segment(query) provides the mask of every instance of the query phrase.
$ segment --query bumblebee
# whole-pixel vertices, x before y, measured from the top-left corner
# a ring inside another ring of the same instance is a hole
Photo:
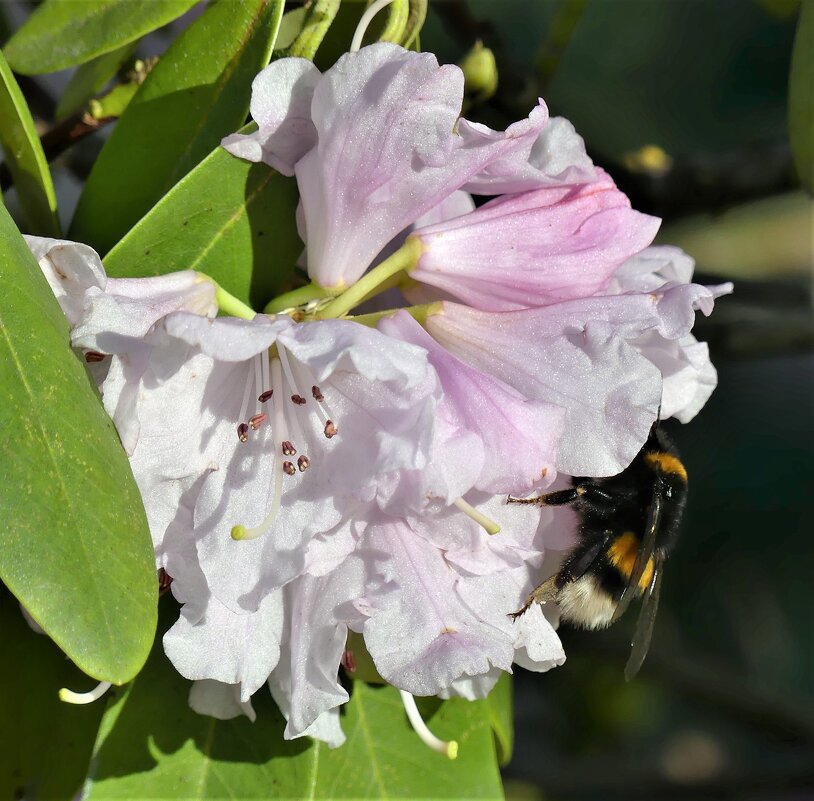
[[[618,475],[606,478],[573,477],[571,488],[528,499],[508,498],[509,502],[545,506],[571,505],[580,517],[578,544],[568,555],[557,573],[536,588],[521,609],[510,616],[515,619],[535,603],[557,602],[563,620],[587,629],[605,628],[617,620],[637,596],[643,600],[624,677],[629,681],[641,667],[650,644],[658,603],[664,561],[674,546],[687,499],[687,472],[672,443],[656,422],[642,449],[627,468]]]

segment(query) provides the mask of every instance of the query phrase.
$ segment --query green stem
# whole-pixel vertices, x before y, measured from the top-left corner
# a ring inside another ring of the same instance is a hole
[[[268,303],[264,309],[264,314],[276,314],[307,303],[314,300],[332,297],[336,294],[313,282],[285,293],[275,298]]]
[[[375,267],[325,308],[317,317],[324,319],[338,318],[344,315],[370,295],[372,291],[400,272],[407,271],[416,266],[422,252],[423,246],[418,238],[410,236],[401,248],[384,261]]]
[[[346,319],[368,326],[373,327],[382,319],[393,315],[400,311],[405,311],[412,316],[423,326],[430,315],[443,313],[442,301],[436,301],[425,304],[402,308],[393,308],[377,312],[361,315],[351,316]]]
[[[409,4],[409,0],[393,0],[389,7],[388,19],[382,32],[379,37],[379,41],[394,42],[392,43],[400,44],[405,34],[410,12]]]
[[[302,30],[289,49],[287,55],[293,57],[300,57],[312,60],[336,16],[340,6],[340,0],[317,0],[311,7]]]

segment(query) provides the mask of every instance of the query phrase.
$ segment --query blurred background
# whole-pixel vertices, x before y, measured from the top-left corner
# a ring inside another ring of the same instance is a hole
[[[526,115],[538,96],[576,125],[595,161],[609,171],[637,208],[665,219],[658,241],[681,246],[697,260],[698,281],[735,280],[735,294],[720,301],[711,320],[700,319],[694,333],[710,344],[720,386],[704,410],[689,424],[670,427],[690,473],[690,497],[682,540],[668,563],[653,647],[638,678],[626,685],[623,675],[635,613],[605,633],[562,630],[567,665],[542,676],[518,671],[515,683],[515,751],[504,772],[508,798],[592,801],[668,799],[814,799],[814,539],[811,513],[814,391],[814,327],[812,323],[812,201],[801,187],[790,146],[787,119],[790,62],[800,7],[798,0],[432,0],[420,45],[447,63],[461,63],[479,41],[494,53],[499,84],[472,89],[467,116],[499,128]],[[101,130],[60,156],[53,173],[65,222],[106,134]],[[19,79],[43,130],[50,127],[68,74]],[[347,45],[341,26],[353,29],[360,5],[348,2],[316,62],[330,63]],[[138,55],[157,55],[198,10],[142,41]],[[0,34],[17,28],[33,3],[0,3]],[[814,94],[811,74],[803,89]]]

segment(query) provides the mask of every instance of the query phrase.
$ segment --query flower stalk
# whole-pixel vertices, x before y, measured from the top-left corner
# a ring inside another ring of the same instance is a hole
[[[397,251],[367,273],[332,302],[317,316],[321,319],[329,319],[341,317],[364,300],[370,297],[374,290],[380,287],[392,277],[403,271],[407,271],[416,266],[423,250],[421,242],[413,237],[408,237],[403,246]]]
[[[312,301],[335,297],[336,293],[319,285],[315,281],[277,296],[268,303],[263,310],[265,314],[286,313],[296,308]]]

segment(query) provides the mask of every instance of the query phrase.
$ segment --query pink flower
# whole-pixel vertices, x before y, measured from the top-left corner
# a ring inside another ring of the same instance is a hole
[[[501,311],[546,305],[560,299],[590,295],[602,288],[625,260],[649,245],[659,226],[659,220],[633,211],[628,200],[601,171],[596,182],[584,185],[547,188],[497,198],[470,213],[415,230],[413,235],[421,241],[422,252],[416,267],[408,272],[413,279],[436,287],[470,305],[484,310]]]
[[[517,187],[558,182],[546,172],[545,144],[531,155],[548,121],[547,109],[541,102],[526,119],[499,133],[459,118],[463,93],[463,74],[456,66],[439,66],[432,54],[411,52],[383,42],[343,56],[322,76],[309,62],[286,58],[269,65],[253,83],[252,113],[260,126],[256,134],[228,136],[222,144],[235,155],[270,164],[286,174],[295,173],[300,189],[309,276],[323,287],[339,290],[356,281],[390,240],[464,184],[471,182],[473,191],[493,191],[495,186],[510,184],[517,174]],[[584,152],[574,147],[575,169],[569,170],[568,160],[557,159],[553,169],[567,180],[586,174]]]

